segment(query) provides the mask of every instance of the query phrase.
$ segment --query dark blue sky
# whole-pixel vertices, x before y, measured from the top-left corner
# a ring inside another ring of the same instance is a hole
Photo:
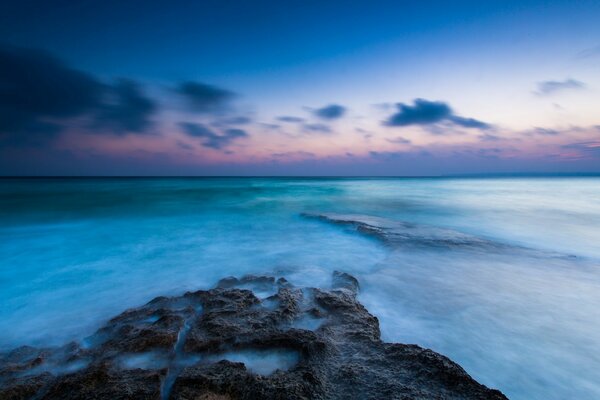
[[[0,174],[146,173],[257,173],[356,174],[356,170],[377,174],[408,175],[522,170],[526,172],[571,171],[600,171],[598,144],[599,125],[600,1],[122,1],[26,1],[0,3],[0,115],[5,120],[0,126]],[[328,119],[327,110],[338,110]],[[183,90],[195,86],[196,93]]]

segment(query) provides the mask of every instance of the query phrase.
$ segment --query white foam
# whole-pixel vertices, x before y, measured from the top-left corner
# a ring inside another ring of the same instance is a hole
[[[216,362],[222,360],[226,360],[234,362],[239,362],[244,364],[248,370],[256,374],[268,376],[279,370],[285,371],[290,369],[298,363],[299,359],[299,355],[296,351],[290,350],[265,350],[255,349],[253,350],[245,350],[231,351],[219,354],[207,356],[204,360],[206,362]]]

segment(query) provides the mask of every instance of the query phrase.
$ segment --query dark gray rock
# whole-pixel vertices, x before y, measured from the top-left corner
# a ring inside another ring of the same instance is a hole
[[[49,349],[20,348],[0,356],[0,398],[5,399],[339,399],[506,399],[499,391],[489,389],[473,380],[460,366],[443,356],[417,346],[381,342],[378,320],[357,301],[358,281],[346,273],[334,272],[331,289],[297,288],[282,278],[252,276],[222,279],[215,289],[187,293],[179,297],[159,297],[142,307],[126,311],[81,344],[69,344],[61,348]],[[274,293],[261,299],[253,293]]]

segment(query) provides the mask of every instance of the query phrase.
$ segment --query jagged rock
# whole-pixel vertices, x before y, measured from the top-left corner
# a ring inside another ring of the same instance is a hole
[[[460,366],[443,356],[418,346],[381,342],[378,319],[370,314],[356,299],[360,284],[354,277],[342,272],[334,272],[331,289],[296,288],[283,278],[252,276],[223,279],[214,289],[187,293],[179,297],[158,297],[142,307],[126,311],[112,320],[81,344],[69,344],[61,348],[49,349],[19,348],[0,357],[0,399],[202,399],[206,400],[245,399],[506,399],[503,394],[477,383]],[[271,361],[267,365],[254,362],[257,356]],[[255,293],[268,294],[261,299]]]

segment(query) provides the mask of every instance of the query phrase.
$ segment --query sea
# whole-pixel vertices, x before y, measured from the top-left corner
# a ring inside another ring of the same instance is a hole
[[[417,344],[443,354],[460,364],[475,380],[505,393],[510,399],[600,399],[600,177],[545,176],[539,177],[363,178],[52,178],[0,179],[0,353],[19,346],[53,346],[84,339],[112,317],[128,308],[142,305],[158,295],[179,295],[187,291],[210,288],[221,278],[249,274],[282,275],[296,285],[328,287],[334,269],[355,275],[362,287],[358,298],[379,320],[384,341]],[[393,241],[369,231],[384,232]]]

